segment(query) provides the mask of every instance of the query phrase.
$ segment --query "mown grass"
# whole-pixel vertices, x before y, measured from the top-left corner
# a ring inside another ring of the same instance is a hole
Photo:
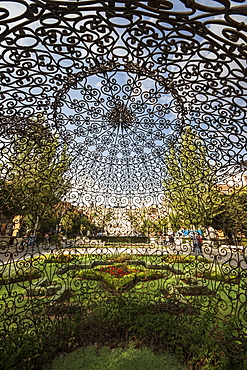
[[[15,297],[23,297],[18,303],[14,303],[17,313],[19,308],[23,308],[29,297],[29,301],[32,294],[27,294],[32,286],[36,286],[45,279],[48,281],[47,285],[52,285],[58,288],[58,295],[62,293],[65,289],[71,289],[73,293],[71,301],[79,303],[82,297],[84,301],[90,301],[94,300],[94,293],[97,301],[100,302],[101,298],[99,293],[104,291],[100,283],[95,281],[91,281],[82,278],[78,280],[82,270],[70,270],[60,273],[63,268],[67,266],[77,267],[77,266],[90,264],[96,261],[96,256],[89,255],[77,256],[70,255],[66,256],[61,254],[57,256],[52,255],[44,256],[31,260],[21,261],[14,266],[5,266],[5,270],[2,276],[5,276],[4,283],[0,288],[0,295],[6,304]],[[164,278],[146,282],[145,281],[139,282],[132,288],[129,294],[135,296],[147,294],[149,300],[155,299],[156,300],[165,298],[159,291],[166,289],[173,291],[178,287],[185,287],[191,285],[197,286],[200,285],[205,286],[217,294],[217,298],[213,297],[204,297],[203,309],[209,301],[215,301],[217,306],[217,300],[226,303],[219,305],[218,313],[225,316],[232,313],[238,295],[245,294],[247,282],[245,274],[241,273],[236,269],[230,275],[228,266],[222,266],[218,264],[206,262],[201,258],[196,259],[194,256],[185,256],[183,263],[176,256],[165,262],[161,263],[159,256],[158,264],[166,264],[169,268],[165,270],[156,269],[163,274]],[[200,305],[200,298],[187,296],[186,300],[191,303]],[[145,256],[145,262],[155,264],[155,256]],[[50,302],[52,298],[46,297],[44,293],[44,296],[38,300],[45,303]],[[102,256],[102,262],[107,261],[108,256]],[[33,271],[40,273],[38,280]],[[116,264],[119,260],[119,256],[115,256]],[[6,306],[2,306],[2,313],[4,316],[4,310]],[[30,269],[30,278],[28,275],[28,269]],[[134,256],[132,260],[137,260]],[[25,277],[22,276],[24,270]],[[114,259],[112,255],[110,259]],[[170,263],[173,259],[174,263]]]
[[[176,357],[167,352],[159,355],[155,355],[151,348],[144,346],[141,348],[135,348],[133,344],[131,344],[126,348],[110,348],[109,346],[105,346],[99,349],[92,345],[85,348],[81,348],[74,352],[68,355],[60,356],[53,361],[51,368],[51,370],[108,370],[182,370],[186,370],[186,367],[180,363]]]
[[[0,288],[1,304],[0,308],[1,320],[0,331],[5,343],[7,337],[11,342],[19,343],[19,328],[22,328],[23,343],[19,344],[20,352],[16,358],[23,356],[23,363],[28,367],[34,357],[29,354],[41,348],[55,354],[68,345],[70,349],[78,346],[88,330],[92,338],[106,329],[104,337],[124,336],[137,337],[146,344],[145,340],[160,341],[167,346],[171,344],[172,348],[181,348],[181,356],[188,356],[192,364],[204,360],[203,370],[213,370],[212,364],[221,364],[219,369],[225,370],[224,366],[229,363],[222,351],[221,355],[223,360],[219,359],[214,351],[214,340],[205,334],[218,330],[222,338],[226,335],[225,343],[232,338],[234,332],[235,338],[241,335],[246,335],[245,324],[245,302],[247,279],[245,271],[237,268],[231,270],[227,264],[205,261],[194,256],[175,256],[162,262],[162,256],[132,256],[132,260],[126,256],[88,255],[76,256],[72,255],[66,256],[61,253],[59,256],[47,255],[37,258],[21,261],[14,266],[6,265],[1,268],[5,275],[5,283]],[[106,291],[100,281],[88,280],[80,277],[80,269],[74,268],[83,265],[87,265],[100,260],[106,263],[126,263],[143,260],[152,265],[166,265],[166,269],[158,269],[165,277],[155,280],[138,282],[130,291],[115,295]],[[36,296],[27,293],[32,288],[44,282],[58,289],[54,296],[44,289],[44,295]],[[194,287],[198,290],[200,286],[205,287],[214,294],[194,295],[186,294],[186,288],[190,293]],[[59,327],[59,344],[48,335],[49,330],[53,333],[53,328]],[[121,365],[124,351],[120,350],[118,359],[113,360]],[[32,269],[41,270],[42,276],[36,278]],[[70,294],[62,302],[61,298],[66,291]],[[198,352],[198,344],[203,342],[203,350]],[[10,355],[5,345],[4,349],[6,358]],[[18,278],[25,271],[25,280]],[[28,278],[28,267],[32,275]],[[71,270],[63,269],[71,265]],[[68,340],[66,346],[61,342]],[[178,309],[175,316],[173,309]],[[60,335],[65,330],[66,334]],[[11,340],[14,335],[15,341]]]

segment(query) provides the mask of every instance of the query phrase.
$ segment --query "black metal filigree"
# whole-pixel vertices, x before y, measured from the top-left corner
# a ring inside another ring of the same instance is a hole
[[[176,314],[185,334],[192,323],[199,325],[234,358],[244,359],[246,355],[246,283],[245,210],[239,204],[245,205],[247,112],[246,75],[247,7],[244,0],[213,0],[207,5],[202,1],[190,0],[110,1],[14,0],[0,3],[0,187],[0,266],[1,304],[0,336],[14,348],[21,348],[25,335],[46,347],[61,332],[65,347],[85,343],[87,334],[92,342],[102,334],[104,308],[115,300],[147,304],[151,313]],[[110,283],[101,267],[107,266],[117,273],[118,262],[124,264],[123,272],[127,277],[134,269],[136,276],[125,285],[115,280]],[[204,232],[202,256],[195,255],[194,234],[200,227]],[[123,336],[123,330],[110,318],[109,341]],[[190,235],[171,235],[183,227],[191,230]],[[34,352],[34,366],[40,366],[43,360]],[[212,222],[221,232],[219,237],[211,226]],[[228,335],[228,326],[232,324],[232,334]],[[24,368],[32,356],[21,363]],[[86,320],[77,325],[79,316]],[[151,341],[158,339],[156,331]],[[54,353],[64,347],[59,344]],[[96,325],[95,317],[102,321]],[[66,329],[70,334],[67,342]]]

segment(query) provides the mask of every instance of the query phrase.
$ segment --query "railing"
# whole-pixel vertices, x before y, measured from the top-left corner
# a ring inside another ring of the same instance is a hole
[[[40,369],[56,355],[90,343],[108,343],[113,346],[128,340],[149,344],[179,352],[188,365],[194,368],[247,369],[246,266],[247,253],[245,241],[237,240],[236,235],[247,236],[246,149],[247,102],[246,85],[246,10],[243,0],[221,1],[211,0],[208,7],[203,1],[109,1],[13,0],[1,3],[0,28],[1,57],[0,62],[0,234],[0,366],[4,369]],[[198,228],[208,234],[210,228],[232,239],[204,239],[202,248],[191,239],[173,238],[172,233],[186,228],[195,233]],[[104,233],[111,235],[146,235],[142,244],[133,238],[111,242],[94,236]]]
[[[177,346],[184,352],[189,351],[183,341],[189,340],[198,345],[197,341],[210,347],[215,340],[217,349],[217,343],[224,343],[223,349],[229,355],[242,359],[245,355],[245,342],[241,339],[245,334],[246,273],[247,269],[246,248],[240,253],[229,247],[216,247],[204,242],[201,255],[192,252],[193,246],[189,243],[177,245],[169,244],[155,248],[151,244],[141,245],[136,244],[119,246],[98,245],[94,243],[84,245],[80,242],[67,248],[45,245],[22,246],[18,245],[1,248],[1,333],[3,360],[7,363],[9,355],[13,362],[18,358],[23,367],[40,366],[62,350],[67,350],[95,341],[114,344],[128,338],[138,338],[142,341],[169,348]],[[138,309],[143,319],[132,316]],[[144,330],[141,325],[148,326]]]

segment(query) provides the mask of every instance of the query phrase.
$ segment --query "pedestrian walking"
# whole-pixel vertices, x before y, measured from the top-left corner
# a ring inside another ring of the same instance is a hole
[[[202,249],[203,239],[201,235],[199,233],[197,236],[197,247],[200,255],[201,253],[202,255]]]

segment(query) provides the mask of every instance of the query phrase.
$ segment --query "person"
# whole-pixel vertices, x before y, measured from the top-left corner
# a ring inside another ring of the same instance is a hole
[[[23,247],[26,247],[28,245],[29,235],[27,232],[23,237],[20,244],[22,248]]]
[[[197,236],[195,232],[192,232],[191,235],[193,245],[193,249],[192,252],[196,254],[197,252],[198,243]]]
[[[208,227],[208,234],[210,239],[213,240],[216,238],[216,233],[213,227]]]
[[[44,237],[47,244],[49,244],[50,238],[50,237],[49,233],[45,233]]]
[[[201,235],[199,233],[197,236],[197,247],[200,255],[201,253],[202,255],[202,247],[203,239]]]
[[[67,245],[67,237],[65,233],[62,233],[62,237],[63,247],[65,248]]]
[[[30,234],[28,240],[28,246],[34,246],[36,239],[35,235],[34,234]]]
[[[169,243],[173,244],[174,242],[174,234],[172,230],[170,230],[169,229],[168,234]]]
[[[181,230],[178,230],[177,234],[179,237],[183,237],[184,235],[185,230],[182,226],[182,228],[179,229]]]

